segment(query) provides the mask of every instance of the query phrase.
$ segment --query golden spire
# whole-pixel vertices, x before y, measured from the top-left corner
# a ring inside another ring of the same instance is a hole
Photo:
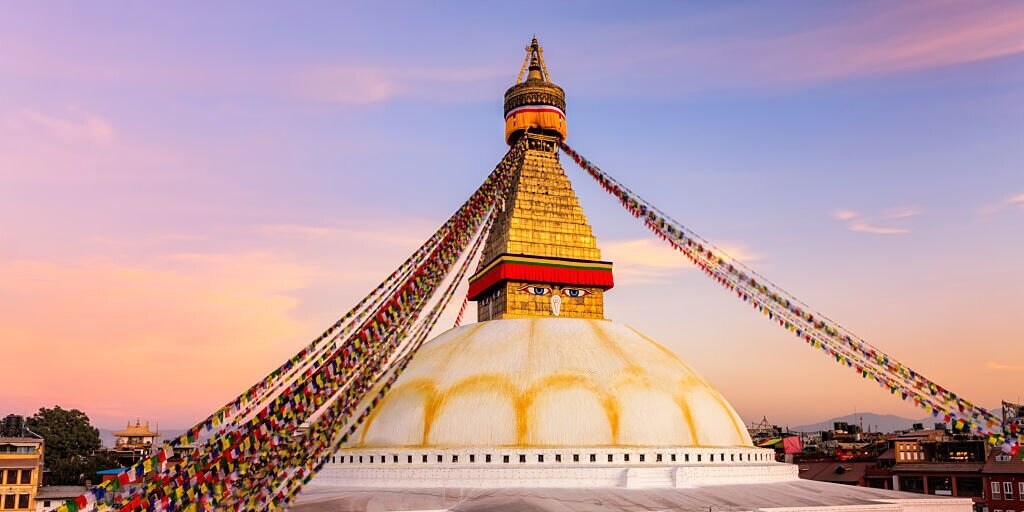
[[[469,299],[478,302],[478,320],[538,317],[603,318],[603,292],[613,286],[611,263],[602,261],[595,237],[568,178],[559,163],[557,141],[565,137],[564,93],[560,87],[549,82],[542,49],[535,38],[527,49],[524,69],[529,68],[526,80],[522,81],[522,70],[516,84],[505,93],[506,137],[510,143],[524,136],[528,139],[522,165],[518,170],[504,209],[498,216],[486,242],[479,269],[470,280]]]

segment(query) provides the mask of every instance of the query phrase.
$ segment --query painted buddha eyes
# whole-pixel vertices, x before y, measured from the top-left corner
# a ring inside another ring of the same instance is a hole
[[[524,291],[534,295],[543,296],[551,294],[551,287],[539,286],[529,285],[520,289],[520,291]]]
[[[548,286],[532,285],[528,285],[520,288],[520,290],[533,295],[542,296],[552,295],[552,288]],[[580,298],[593,293],[588,290],[581,288],[562,288],[559,294],[573,298]]]

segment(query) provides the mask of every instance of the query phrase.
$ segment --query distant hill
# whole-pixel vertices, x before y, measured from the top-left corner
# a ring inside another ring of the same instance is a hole
[[[111,429],[99,428],[100,436],[102,444],[105,447],[110,448],[114,446],[115,440],[113,433],[124,429],[123,428],[115,429]],[[162,429],[161,433],[162,437],[158,440],[162,443],[179,436],[184,433],[184,429]]]
[[[864,431],[893,432],[897,430],[906,430],[911,428],[914,423],[923,423],[926,428],[932,428],[935,418],[921,419],[912,419],[889,414],[880,414],[865,412],[836,417],[816,423],[791,427],[791,430],[806,432],[826,430],[832,430],[834,422],[844,422],[857,425],[863,424]]]
[[[825,430],[832,430],[834,422],[845,422],[860,425],[863,417],[863,426],[865,431],[879,431],[885,433],[901,430],[909,430],[914,423],[922,423],[927,430],[933,428],[935,423],[942,422],[942,416],[936,417],[929,416],[919,419],[911,419],[889,414],[879,414],[868,412],[863,412],[832,418],[821,422],[793,427],[789,428],[794,431],[809,432]],[[987,409],[1001,418],[1000,406],[996,406]]]

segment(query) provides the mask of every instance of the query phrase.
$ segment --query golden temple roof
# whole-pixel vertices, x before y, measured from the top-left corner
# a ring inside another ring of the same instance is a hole
[[[116,437],[158,437],[160,433],[151,431],[148,420],[144,425],[137,419],[136,425],[132,425],[130,421],[128,422],[125,430],[112,433]]]

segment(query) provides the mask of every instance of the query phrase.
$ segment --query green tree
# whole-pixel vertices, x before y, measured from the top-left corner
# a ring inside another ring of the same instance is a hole
[[[42,408],[26,421],[28,428],[45,439],[44,463],[49,472],[49,483],[53,485],[71,485],[80,484],[87,480],[96,481],[96,469],[113,466],[107,455],[94,453],[102,447],[99,431],[91,425],[88,416],[82,411],[75,409],[68,410],[56,405],[53,409]]]

